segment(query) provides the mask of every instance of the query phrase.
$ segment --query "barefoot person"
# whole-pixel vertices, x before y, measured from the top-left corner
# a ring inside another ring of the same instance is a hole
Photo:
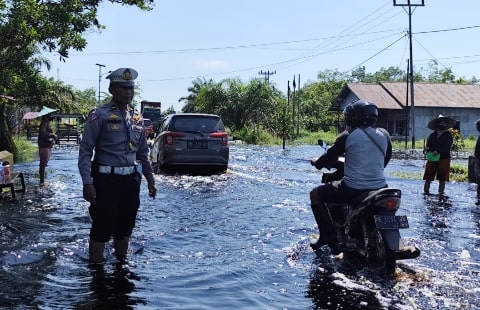
[[[58,110],[45,107],[43,107],[38,114],[42,116],[41,123],[39,128],[38,141],[39,157],[40,161],[39,166],[39,177],[40,181],[39,184],[41,187],[44,186],[45,180],[45,171],[51,156],[52,150],[56,140],[57,136],[53,131],[49,123],[54,120],[52,114]]]

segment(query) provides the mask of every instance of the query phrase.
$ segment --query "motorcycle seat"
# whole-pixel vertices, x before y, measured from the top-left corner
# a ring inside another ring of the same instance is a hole
[[[362,193],[358,195],[358,196],[351,200],[349,204],[354,208],[361,208],[368,204],[372,199],[379,199],[385,196],[396,196],[400,197],[401,195],[401,190],[395,188],[391,188],[385,187],[387,188],[382,188],[374,190],[369,190]]]
[[[364,192],[363,192],[358,195],[354,198],[349,201],[349,205],[354,208],[356,208],[363,202],[372,195],[372,193],[376,192],[378,190],[369,190]]]

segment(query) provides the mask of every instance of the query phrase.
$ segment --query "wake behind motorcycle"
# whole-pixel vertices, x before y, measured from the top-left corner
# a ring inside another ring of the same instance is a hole
[[[348,204],[340,203],[326,203],[329,216],[334,224],[337,242],[337,251],[347,254],[353,252],[361,255],[369,264],[383,267],[387,276],[391,277],[395,272],[397,260],[412,259],[420,256],[420,250],[414,246],[405,246],[401,237],[399,230],[409,227],[407,216],[403,215],[397,217],[396,213],[401,204],[401,190],[394,188],[384,188],[367,192],[361,194]],[[341,158],[331,169],[322,169],[322,183],[326,184],[331,182],[340,181],[343,177],[343,162]]]

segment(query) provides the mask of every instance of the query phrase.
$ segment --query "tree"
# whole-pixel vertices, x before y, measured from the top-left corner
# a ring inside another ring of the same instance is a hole
[[[74,99],[73,103],[75,107],[75,112],[78,113],[82,114],[85,118],[91,110],[97,106],[96,90],[92,87],[82,91],[78,90],[75,91],[74,95]]]
[[[40,104],[43,98],[59,103],[57,95],[62,95],[48,86],[57,87],[50,82],[45,80],[40,74],[42,65],[49,67],[49,63],[38,56],[43,52],[56,52],[64,62],[68,57],[70,49],[82,51],[88,43],[82,34],[92,30],[105,28],[97,19],[98,7],[104,1],[96,0],[70,0],[48,1],[24,0],[0,0],[0,77],[0,93],[16,97],[15,106],[21,106],[29,105],[33,102]],[[5,117],[2,116],[5,111],[2,107],[0,121],[0,149],[5,149],[15,154],[15,148],[12,144],[11,133],[5,130]],[[112,2],[123,5],[136,6],[143,10],[151,10],[154,0],[112,0]],[[61,102],[62,106],[67,108],[69,103]]]
[[[177,101],[182,102],[183,100],[185,104],[182,108],[182,112],[186,113],[195,111],[195,106],[197,98],[198,95],[202,88],[209,85],[213,85],[215,84],[211,78],[208,82],[207,80],[198,78],[193,81],[192,82],[192,86],[191,86],[187,89],[189,93],[190,94],[186,97],[182,97]]]
[[[407,80],[407,76],[406,72],[402,70],[397,67],[380,68],[380,70],[372,74],[365,73],[365,67],[360,67],[353,71],[352,72],[351,77],[353,82],[372,83],[387,82],[385,81],[392,82],[399,82]]]
[[[328,130],[337,123],[337,114],[331,111],[331,104],[345,85],[351,78],[345,74],[341,73],[337,70],[328,70],[328,69],[318,73],[316,82],[305,84],[303,88],[299,90],[299,94],[301,102],[300,116],[302,127],[310,131]]]
[[[427,74],[428,72],[428,81],[434,83],[455,83],[458,81],[457,80],[451,68],[439,69],[438,66],[438,61],[436,60],[431,60],[428,65]]]

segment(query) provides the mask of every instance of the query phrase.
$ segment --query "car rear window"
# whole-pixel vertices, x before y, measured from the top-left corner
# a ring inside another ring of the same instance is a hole
[[[224,125],[220,118],[216,117],[210,117],[186,116],[184,117],[175,117],[171,122],[169,130],[174,131],[178,131],[185,132],[189,131],[200,132],[214,132],[225,131]]]

